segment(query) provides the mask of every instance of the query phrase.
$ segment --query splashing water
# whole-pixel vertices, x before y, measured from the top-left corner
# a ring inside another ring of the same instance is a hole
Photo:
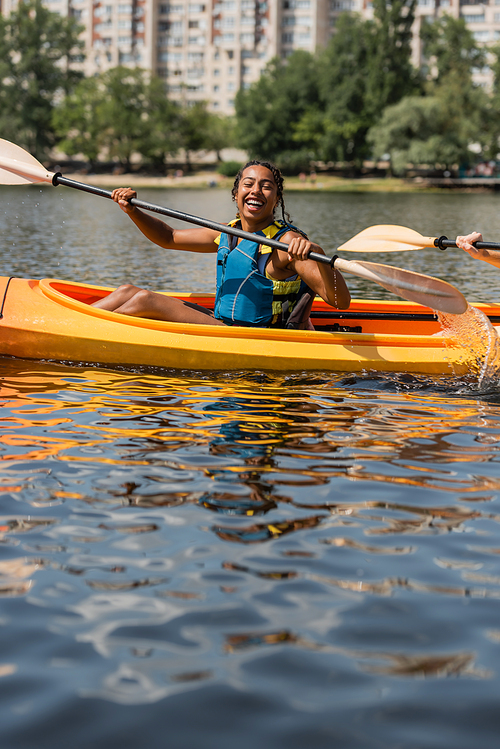
[[[438,319],[443,329],[447,348],[454,350],[454,360],[460,364],[466,366],[470,374],[478,378],[478,389],[484,389],[497,384],[500,378],[500,341],[496,331],[485,314],[478,308],[468,305],[466,311],[459,315],[437,312]]]

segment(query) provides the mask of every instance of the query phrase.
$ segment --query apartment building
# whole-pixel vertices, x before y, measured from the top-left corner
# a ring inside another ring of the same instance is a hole
[[[234,113],[234,97],[239,88],[247,87],[258,78],[268,62],[275,56],[286,57],[295,50],[302,49],[312,52],[325,45],[334,33],[339,15],[346,11],[357,12],[368,19],[373,16],[372,0],[206,0],[202,3],[185,0],[45,0],[45,4],[52,10],[78,18],[85,27],[82,37],[85,43],[85,61],[80,64],[86,75],[92,75],[118,65],[139,66],[155,73],[163,79],[171,97],[188,102],[207,101],[212,111],[227,114]],[[421,46],[419,40],[419,30],[422,19],[446,13],[464,17],[478,41],[486,45],[500,41],[500,0],[418,0],[413,48],[413,62],[418,67],[421,62]],[[487,86],[491,78],[491,72],[487,68],[477,72],[477,80]],[[2,0],[2,13],[8,14],[19,0]]]

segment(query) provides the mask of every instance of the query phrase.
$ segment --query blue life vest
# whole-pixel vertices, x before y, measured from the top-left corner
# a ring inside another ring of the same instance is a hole
[[[221,234],[217,256],[217,287],[214,311],[214,316],[228,325],[236,325],[262,327],[278,326],[285,327],[287,320],[300,296],[306,292],[312,293],[299,277],[283,281],[272,279],[259,270],[258,263],[260,242],[242,239],[237,245],[237,239],[226,234]],[[278,239],[287,232],[296,228],[279,221],[276,221],[263,231],[259,231],[255,234],[263,238],[262,247],[264,251],[270,252],[271,248],[265,248],[265,237]]]

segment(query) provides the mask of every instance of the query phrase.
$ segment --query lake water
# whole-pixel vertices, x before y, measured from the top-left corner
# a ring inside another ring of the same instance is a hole
[[[2,749],[162,749],[296,749],[496,749],[500,727],[500,388],[494,372],[480,387],[476,380],[423,377],[252,372],[221,373],[120,371],[0,358],[2,417],[0,430],[0,676]],[[2,274],[53,277],[115,285],[129,280],[164,290],[213,290],[213,257],[180,257],[150,245],[117,207],[105,200],[61,188],[15,187],[1,190]],[[481,229],[488,240],[500,240],[500,195],[323,194],[291,193],[286,201],[294,220],[330,251],[369,224],[401,223],[432,237]],[[456,284],[469,300],[497,301],[500,272],[457,251],[426,251],[366,257],[438,276]],[[222,192],[142,190],[140,198],[222,221],[232,217],[231,201]],[[352,295],[390,298],[385,291],[349,276]]]

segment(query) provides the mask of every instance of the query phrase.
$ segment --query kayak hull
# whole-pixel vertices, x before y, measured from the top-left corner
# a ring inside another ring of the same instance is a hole
[[[0,298],[3,304],[0,322],[0,355],[67,362],[80,362],[112,366],[169,368],[199,370],[323,370],[341,372],[377,371],[434,374],[463,374],[467,369],[459,349],[447,347],[432,310],[409,302],[354,301],[347,312],[333,310],[320,300],[315,301],[312,316],[316,331],[286,330],[185,324],[134,318],[95,308],[89,305],[110,292],[109,288],[49,279],[35,280],[0,277]],[[174,296],[209,307],[213,305],[213,295],[175,294]],[[488,305],[487,313],[500,315],[500,305]]]

